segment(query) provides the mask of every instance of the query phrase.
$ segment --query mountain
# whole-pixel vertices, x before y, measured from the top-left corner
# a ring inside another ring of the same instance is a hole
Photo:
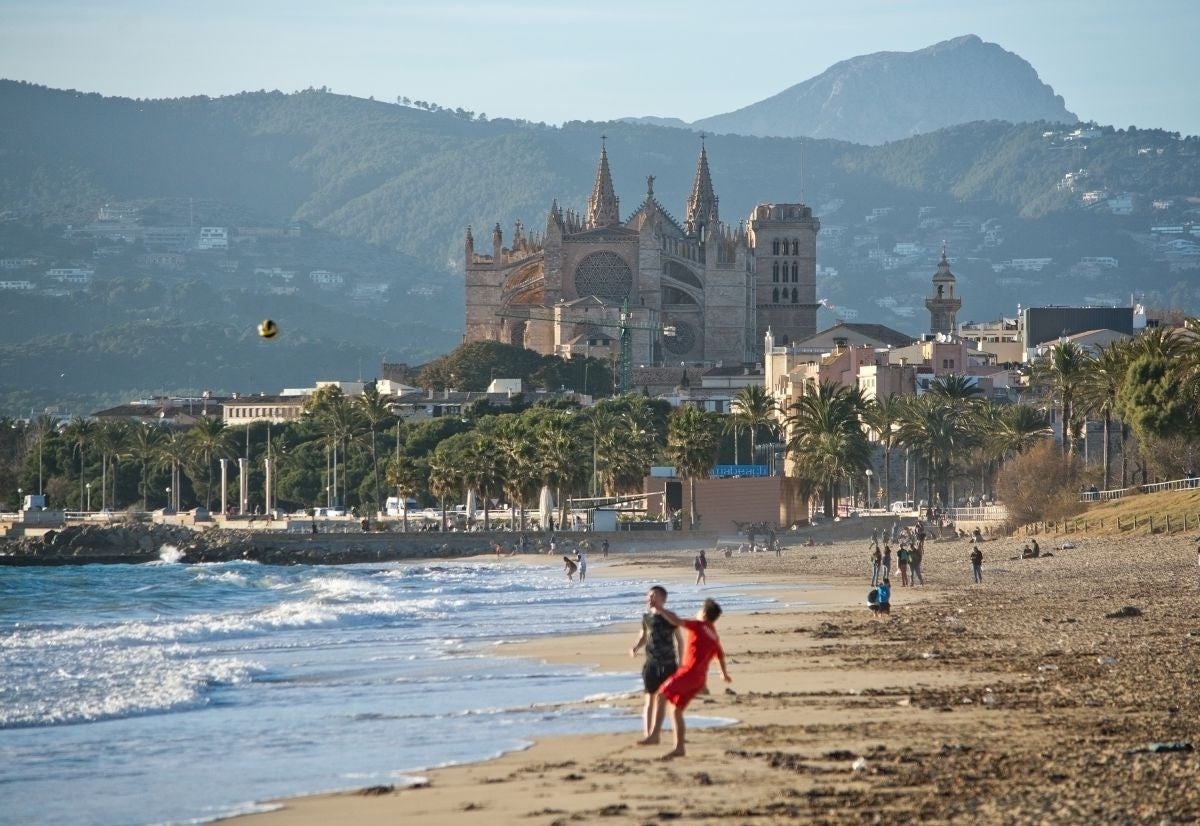
[[[768,98],[735,111],[698,120],[691,127],[711,132],[761,136],[830,138],[873,145],[968,122],[983,120],[1002,120],[1015,123],[1039,121],[1073,123],[1077,120],[1050,86],[1041,82],[1034,68],[1022,58],[976,36],[966,35],[913,52],[879,52],[842,61],[817,76]]]
[[[71,398],[74,412],[99,395],[176,389],[267,392],[321,378],[372,376],[382,358],[416,365],[450,349],[462,337],[464,230],[472,224],[477,242],[498,222],[508,243],[516,221],[539,233],[552,202],[581,211],[591,190],[602,134],[625,215],[637,208],[653,173],[657,200],[680,216],[692,183],[701,140],[689,130],[634,123],[571,122],[559,127],[335,95],[323,90],[138,101],[0,80],[0,261],[19,263],[0,272],[0,282],[29,280],[38,293],[0,292],[0,415]],[[1159,131],[986,121],[959,125],[874,147],[840,141],[715,135],[705,141],[722,218],[735,227],[758,202],[805,200],[823,222],[818,242],[819,296],[844,311],[912,333],[923,331],[923,301],[943,240],[948,242],[964,303],[960,318],[995,319],[1019,304],[1127,301],[1132,291],[1162,305],[1200,309],[1200,295],[1183,258],[1192,236],[1178,237],[1171,253],[1150,231],[1151,226],[1192,226],[1200,199],[1200,140]],[[99,243],[81,234],[107,202],[132,206],[146,225],[231,227],[229,250],[180,252],[171,267],[150,264],[138,243]],[[48,268],[85,266],[96,270],[91,290],[58,297]],[[283,333],[266,347],[251,334],[258,318],[279,320]],[[1053,259],[1044,273],[1016,274],[1005,262],[1036,257]],[[320,289],[308,277],[313,270],[345,275],[346,286]],[[383,297],[352,295],[351,284],[388,286]],[[274,269],[297,276],[286,289],[270,283]],[[1075,266],[1084,259],[1112,258],[1117,267]]]

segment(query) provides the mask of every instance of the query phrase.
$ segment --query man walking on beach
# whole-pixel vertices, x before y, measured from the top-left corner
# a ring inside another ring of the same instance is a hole
[[[645,662],[642,673],[645,692],[645,700],[643,714],[643,738],[638,744],[650,745],[659,743],[665,700],[658,692],[660,685],[677,670],[677,651],[682,649],[682,635],[678,629],[654,610],[663,608],[667,598],[667,590],[656,584],[650,588],[646,596],[647,612],[643,614],[641,632],[630,652],[630,657],[636,657],[640,648],[645,647]]]
[[[694,560],[694,567],[697,572],[696,585],[706,584],[706,575],[707,561],[705,552],[702,548]]]
[[[717,659],[724,682],[732,682],[726,667],[724,653],[714,624],[723,612],[716,600],[708,598],[693,620],[684,620],[665,608],[655,608],[651,610],[675,626],[685,628],[687,634],[680,668],[659,688],[659,693],[671,704],[674,739],[674,749],[663,756],[664,760],[685,756],[685,734],[684,711],[693,698],[706,688],[708,670],[713,657]]]

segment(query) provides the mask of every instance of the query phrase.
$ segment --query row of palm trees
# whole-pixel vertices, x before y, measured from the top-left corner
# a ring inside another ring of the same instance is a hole
[[[1047,410],[1060,416],[1064,453],[1075,452],[1081,423],[1089,418],[1104,422],[1103,483],[1111,483],[1109,428],[1119,431],[1123,458],[1130,435],[1144,447],[1173,440],[1194,447],[1200,439],[1200,351],[1195,335],[1155,328],[1131,340],[1089,352],[1068,341],[1051,345],[1032,369],[1026,403],[1000,405],[984,398],[972,380],[959,376],[939,376],[924,395],[867,399],[858,388],[814,382],[786,409],[779,409],[772,394],[759,385],[740,390],[727,417],[686,406],[665,415],[663,404],[633,395],[607,399],[586,410],[538,405],[519,412],[479,412],[448,422],[434,440],[401,439],[420,427],[401,423],[374,389],[352,399],[331,388],[315,395],[301,420],[267,432],[266,447],[256,445],[285,475],[279,492],[294,501],[310,503],[323,488],[343,504],[356,494],[362,504],[380,505],[386,490],[405,496],[429,496],[445,505],[475,490],[482,498],[486,523],[492,502],[502,498],[521,511],[537,504],[541,490],[550,489],[561,508],[568,497],[638,494],[651,465],[669,461],[689,483],[692,519],[696,519],[695,481],[706,477],[732,435],[735,452],[746,433],[753,463],[764,437],[785,447],[788,473],[799,480],[803,495],[820,500],[830,514],[844,487],[873,467],[875,456],[882,452],[881,498],[889,501],[893,456],[899,449],[916,460],[928,501],[953,501],[956,485],[968,478],[985,486],[1007,459],[1052,436]],[[198,503],[212,507],[217,460],[238,455],[242,435],[215,419],[203,419],[189,431],[75,419],[58,435],[68,445],[83,507],[89,469],[99,465],[101,507],[117,507],[118,474],[135,464],[142,507],[147,507],[156,474],[167,474],[176,508],[186,475]],[[323,453],[325,483],[319,479]]]
[[[1061,413],[1064,453],[1077,452],[1081,434],[1087,420],[1099,419],[1103,426],[1103,486],[1108,489],[1115,481],[1111,466],[1111,431],[1116,428],[1121,446],[1122,466],[1119,482],[1123,488],[1127,483],[1126,446],[1131,434],[1151,453],[1143,467],[1153,464],[1154,453],[1164,453],[1163,443],[1179,442],[1190,453],[1200,438],[1200,327],[1193,318],[1182,328],[1155,327],[1144,331],[1140,335],[1089,351],[1068,340],[1051,345],[1034,367],[1032,386]]]

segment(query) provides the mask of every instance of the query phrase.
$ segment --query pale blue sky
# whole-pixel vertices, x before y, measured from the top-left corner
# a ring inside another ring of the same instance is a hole
[[[737,109],[822,72],[836,61],[875,51],[912,51],[961,34],[976,34],[1025,58],[1080,117],[1118,126],[1154,127],[1200,135],[1200,0],[843,0],[825,4],[778,0],[733,3],[710,0],[614,0],[604,3],[557,0],[391,0],[239,0],[0,0],[0,77],[112,95],[162,97],[328,86],[336,92],[391,101],[401,95],[490,114],[553,122],[651,114],[693,119]]]

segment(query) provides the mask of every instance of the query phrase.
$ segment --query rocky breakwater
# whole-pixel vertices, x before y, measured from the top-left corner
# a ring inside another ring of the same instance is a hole
[[[116,525],[73,525],[61,530],[47,532],[42,536],[0,540],[0,565],[47,565],[113,563],[139,563],[168,559],[172,561],[224,561],[249,557],[253,544],[250,532],[231,531],[223,532],[194,530],[188,527],[129,523]]]
[[[60,531],[50,531],[41,537],[0,540],[0,565],[50,565],[116,563],[132,564],[162,560],[191,563],[249,560],[267,564],[342,564],[424,558],[441,558],[489,553],[492,543],[486,535],[463,533],[426,533],[296,534],[211,528],[199,531],[189,527],[132,523],[107,526],[95,525],[71,526]]]

